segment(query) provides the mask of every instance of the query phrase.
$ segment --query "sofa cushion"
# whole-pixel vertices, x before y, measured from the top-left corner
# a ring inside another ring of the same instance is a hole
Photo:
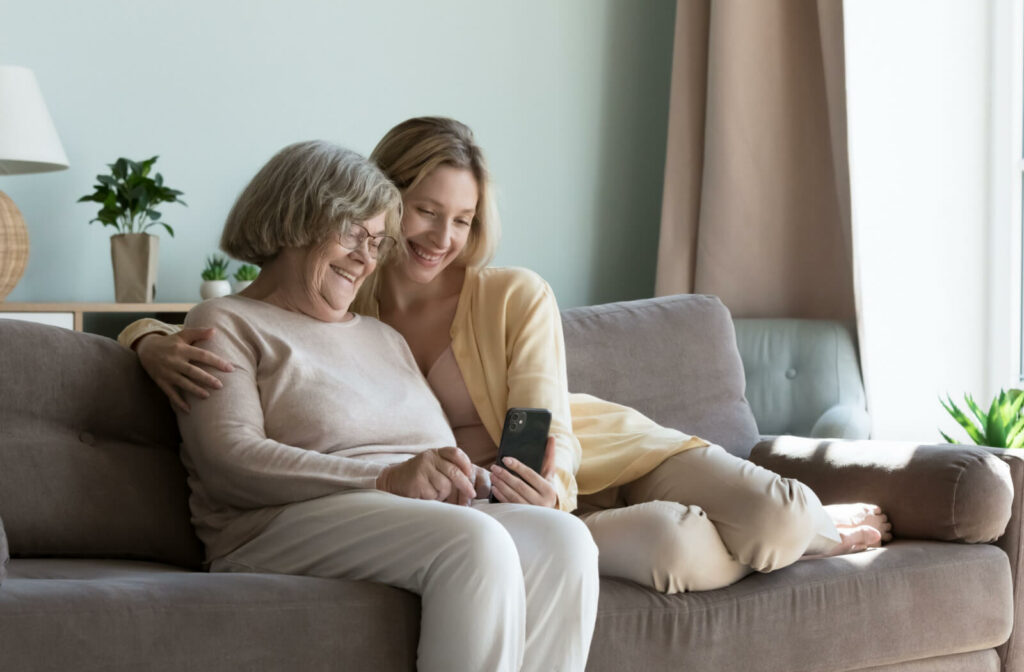
[[[745,379],[730,313],[717,297],[698,295],[678,295],[562,310],[569,384],[571,392],[583,392],[638,409],[659,423],[719,444],[735,455],[746,457],[759,438],[756,422],[744,395]]]
[[[415,670],[420,612],[417,595],[378,583],[279,575],[190,572],[172,566],[120,560],[13,559],[11,563],[9,579],[0,592],[0,670],[60,671],[82,669],[142,672],[192,670],[233,672],[239,670]]]
[[[0,319],[0,450],[0,511],[5,523],[12,556],[75,556],[145,558],[196,567],[202,560],[202,548],[190,524],[186,475],[179,458],[177,422],[165,398],[144,372],[135,355],[108,338],[15,320]]]
[[[1007,639],[1012,627],[1012,590],[1006,554],[994,546],[900,541],[878,550],[834,558],[805,560],[771,574],[754,574],[723,590],[665,596],[624,581],[603,579],[597,623],[587,670],[659,669],[754,670],[761,672],[791,672],[795,670],[858,669],[993,648]]]
[[[9,559],[9,551],[8,544],[4,528],[2,519],[0,519],[0,584],[2,584],[4,579],[6,578],[7,566]]]

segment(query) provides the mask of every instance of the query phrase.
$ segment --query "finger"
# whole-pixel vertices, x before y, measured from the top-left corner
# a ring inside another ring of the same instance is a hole
[[[549,436],[546,445],[544,458],[542,463],[540,475],[545,479],[546,479],[553,475],[555,466],[555,440],[554,436]]]
[[[447,461],[456,465],[466,476],[473,477],[473,465],[467,454],[458,447],[445,447],[438,450],[437,454]]]
[[[505,503],[514,503],[527,504],[527,503],[520,494],[513,490],[504,482],[495,482],[493,486],[493,490],[496,494],[496,498]]]
[[[439,501],[447,501],[453,488],[450,480],[441,472],[431,469],[426,475],[430,486],[435,492],[433,499]]]
[[[542,493],[547,489],[551,489],[551,483],[531,468],[512,457],[506,457],[503,461],[508,470],[512,471],[519,475],[535,490]]]
[[[526,500],[532,503],[535,500],[539,501],[541,497],[530,485],[523,480],[517,477],[511,472],[496,465],[492,468],[492,472],[499,478],[501,483],[509,490],[515,493],[522,499]]]
[[[447,474],[446,474],[454,489],[461,495],[458,499],[460,504],[468,504],[474,497],[476,493],[476,489],[472,480],[454,466],[450,466]]]
[[[177,387],[202,399],[206,399],[210,396],[210,392],[206,389],[197,385],[188,378],[180,374],[173,377],[173,384]]]
[[[157,385],[169,399],[174,406],[186,413],[190,413],[190,406],[178,393],[174,387],[158,380]]]
[[[191,361],[206,364],[226,372],[233,372],[233,364],[208,350],[193,346],[188,346],[181,352],[184,358]]]
[[[220,389],[224,386],[220,380],[211,374],[187,362],[181,365],[180,372],[197,383],[216,389]]]

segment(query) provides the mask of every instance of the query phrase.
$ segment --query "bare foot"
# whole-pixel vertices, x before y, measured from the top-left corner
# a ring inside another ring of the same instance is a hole
[[[834,556],[859,552],[881,545],[882,536],[879,530],[869,525],[862,525],[854,527],[837,527],[842,541],[825,555]]]
[[[878,546],[885,542],[891,541],[892,537],[891,531],[892,526],[884,512],[876,505],[864,503],[851,503],[829,505],[824,508],[836,526],[840,534],[852,532],[866,526],[872,528],[878,532],[879,540],[870,546]]]

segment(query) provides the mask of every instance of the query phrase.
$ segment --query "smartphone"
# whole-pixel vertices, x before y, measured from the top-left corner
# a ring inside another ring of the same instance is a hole
[[[497,463],[502,466],[504,457],[513,457],[540,474],[542,468],[551,420],[551,413],[546,409],[524,408],[512,408],[507,411],[498,451]],[[489,501],[493,503],[499,502],[492,493]]]

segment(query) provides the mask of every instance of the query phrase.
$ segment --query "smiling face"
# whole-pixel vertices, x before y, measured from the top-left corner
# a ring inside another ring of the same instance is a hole
[[[376,267],[376,260],[371,257],[367,250],[368,241],[364,241],[357,249],[349,249],[343,246],[339,232],[321,243],[291,250],[293,271],[291,275],[299,286],[295,293],[301,297],[301,311],[313,317],[325,321],[339,321],[345,318],[360,286]],[[385,233],[385,214],[383,213],[361,223],[371,235],[378,236]]]
[[[426,284],[434,280],[457,259],[469,240],[479,199],[479,190],[476,178],[470,170],[441,164],[403,194],[404,213],[402,220],[403,241],[407,252],[397,261],[395,269],[414,282]]]

